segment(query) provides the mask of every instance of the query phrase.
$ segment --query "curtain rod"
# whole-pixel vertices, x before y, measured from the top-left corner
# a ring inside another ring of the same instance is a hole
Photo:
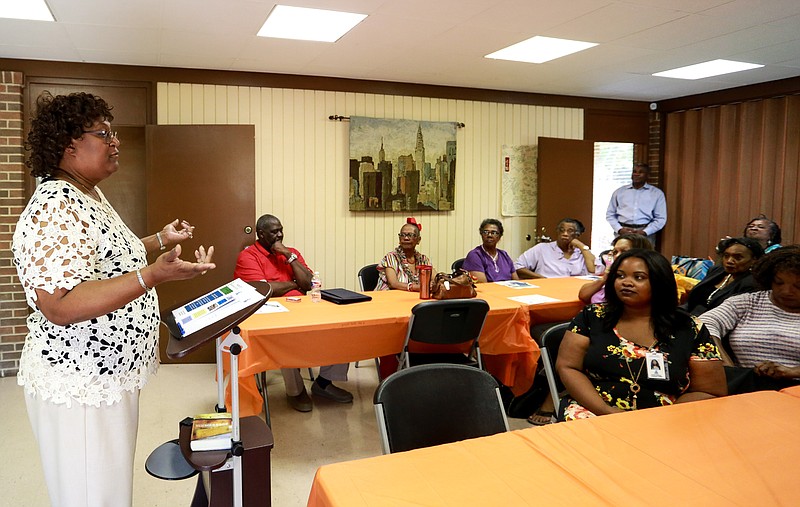
[[[335,115],[330,115],[328,118],[333,121],[349,121],[351,117],[347,116]],[[459,128],[464,128],[465,124],[461,122],[452,122]]]

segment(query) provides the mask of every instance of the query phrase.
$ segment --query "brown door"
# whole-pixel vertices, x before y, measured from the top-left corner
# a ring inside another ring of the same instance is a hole
[[[147,230],[151,233],[159,230],[167,223],[177,218],[187,220],[197,228],[193,239],[182,243],[182,258],[194,260],[194,250],[200,245],[214,245],[216,269],[192,280],[166,283],[157,288],[162,310],[199,296],[231,280],[237,256],[243,247],[253,242],[255,225],[255,134],[253,125],[154,126],[148,125],[145,130],[147,189]],[[160,340],[161,358],[163,362],[214,362],[214,349],[211,343],[180,361],[169,360],[165,353],[168,337],[166,330],[162,325]]]
[[[561,219],[568,217],[579,219],[587,228],[581,238],[586,244],[590,244],[592,219],[594,146],[594,141],[574,140],[538,137],[538,182],[537,235],[545,228],[546,234],[555,240],[556,236],[556,226]]]

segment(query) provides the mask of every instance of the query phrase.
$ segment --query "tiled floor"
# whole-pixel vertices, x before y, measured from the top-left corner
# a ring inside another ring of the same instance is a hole
[[[272,454],[272,501],[276,507],[305,506],[316,469],[324,464],[373,456],[381,454],[372,402],[372,396],[377,385],[374,361],[361,361],[361,368],[350,367],[350,381],[339,385],[351,391],[355,396],[354,404],[341,405],[325,400],[318,401],[311,413],[298,413],[287,406],[280,372],[269,372],[268,379],[270,404],[275,445]],[[148,507],[188,505],[195,485],[195,478],[183,481],[165,481],[152,478],[144,469],[144,462],[150,452],[163,442],[177,437],[178,422],[187,416],[212,410],[217,398],[213,365],[164,365],[143,391],[141,399],[140,420],[134,475],[134,506]],[[0,505],[33,507],[49,505],[36,446],[29,426],[21,387],[16,386],[16,378],[1,378],[0,383],[0,399],[6,412],[2,425],[4,437],[0,442],[0,453],[3,457],[0,467]],[[508,419],[512,430],[530,426],[522,419]]]

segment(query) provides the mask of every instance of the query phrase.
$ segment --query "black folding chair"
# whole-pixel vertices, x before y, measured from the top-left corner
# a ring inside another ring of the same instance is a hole
[[[428,301],[417,304],[412,309],[412,313],[402,351],[398,360],[398,370],[418,364],[441,363],[452,363],[483,367],[478,340],[482,330],[489,307],[488,303],[481,299],[453,299],[451,300]],[[436,345],[469,345],[469,352],[417,352],[409,353],[409,342],[418,342]]]
[[[371,264],[363,267],[359,270],[357,276],[361,292],[375,290],[379,279],[379,273],[377,268],[378,264]],[[379,360],[375,358],[376,371],[379,366]],[[360,362],[355,362],[355,366],[356,368],[360,367]]]
[[[393,374],[381,382],[374,395],[374,404],[382,446],[384,454],[431,446],[505,432],[509,429],[497,381],[486,371],[464,365],[448,364],[429,364],[406,369]]]
[[[374,291],[377,285],[379,278],[379,273],[377,268],[378,264],[371,264],[363,267],[359,270],[357,275],[361,292],[362,291]]]
[[[559,348],[566,332],[569,328],[571,322],[566,322],[552,326],[544,331],[540,339],[540,350],[543,364],[551,396],[556,410],[560,407],[560,393],[566,389],[558,376],[555,367]]]

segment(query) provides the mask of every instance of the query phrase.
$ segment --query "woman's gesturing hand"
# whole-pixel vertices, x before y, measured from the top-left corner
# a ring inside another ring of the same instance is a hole
[[[214,247],[210,246],[207,251],[204,248],[201,244],[195,252],[196,262],[199,264],[211,264],[214,251]],[[207,270],[201,272],[201,274],[206,274]]]
[[[178,243],[174,248],[158,257],[158,258],[152,265],[154,280],[155,285],[161,283],[168,281],[189,279],[202,274],[216,267],[212,261],[214,247],[210,246],[207,251],[201,245],[195,252],[195,256],[198,262],[191,262],[181,259],[180,256],[182,249]]]
[[[193,231],[195,227],[190,225],[186,220],[175,219],[174,221],[164,226],[164,227],[160,232],[161,238],[165,246],[180,244],[184,240],[193,238]]]

